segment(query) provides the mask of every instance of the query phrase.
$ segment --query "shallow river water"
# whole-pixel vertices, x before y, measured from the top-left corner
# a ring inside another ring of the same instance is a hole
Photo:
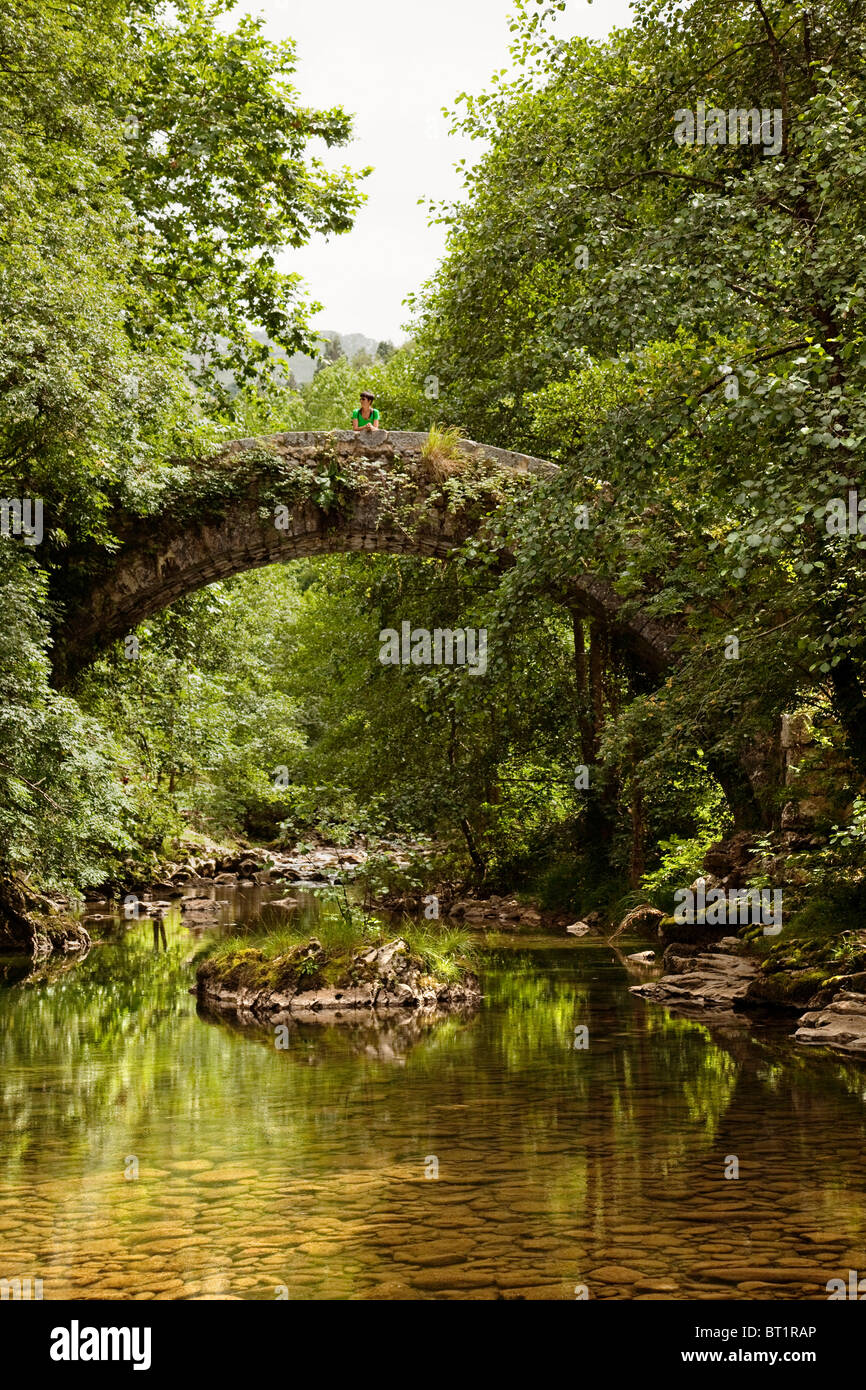
[[[403,1050],[391,1037],[329,1027],[300,1029],[280,1051],[273,1037],[199,1015],[191,986],[197,935],[172,911],[162,940],[149,921],[117,925],[83,962],[52,967],[22,983],[23,967],[8,964],[0,999],[0,1278],[41,1278],[43,1298],[576,1298],[827,1298],[827,1281],[866,1268],[866,1066],[794,1046],[783,1029],[681,1020],[631,995],[623,956],[646,942],[620,942],[620,953],[595,939],[488,936],[482,959],[483,1008],[469,1021],[447,1020]],[[220,892],[230,900],[215,931],[258,910],[258,891]],[[588,1027],[587,1047],[575,1047],[578,1026]]]

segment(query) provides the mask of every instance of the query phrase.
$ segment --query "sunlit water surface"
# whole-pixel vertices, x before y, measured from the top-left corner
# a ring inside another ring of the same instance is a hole
[[[330,1027],[302,1028],[279,1050],[273,1037],[199,1015],[190,987],[200,938],[174,910],[166,920],[164,944],[150,922],[96,925],[110,936],[82,962],[56,965],[22,983],[23,967],[8,965],[0,999],[0,1276],[42,1278],[43,1298],[576,1298],[584,1285],[590,1298],[827,1298],[827,1280],[866,1269],[866,1067],[830,1055],[799,1050],[782,1029],[681,1020],[630,995],[625,953],[594,940],[489,936],[482,956],[483,1008],[472,1020],[447,1020],[402,1052],[392,1037]],[[218,931],[259,911],[262,891],[223,889]],[[574,1047],[579,1026],[588,1027],[588,1047]]]

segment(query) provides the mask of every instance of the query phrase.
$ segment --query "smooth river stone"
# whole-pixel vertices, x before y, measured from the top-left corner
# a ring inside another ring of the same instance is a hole
[[[281,1240],[270,1238],[262,1238],[261,1241],[247,1239],[240,1246],[228,1246],[233,1264],[248,1264],[258,1261],[291,1258],[297,1251],[297,1241],[303,1238],[300,1234],[298,1237],[288,1237]]]
[[[178,1280],[187,1290],[194,1289],[199,1293],[216,1294],[231,1287],[233,1281],[231,1271],[227,1271],[217,1274],[206,1275],[195,1278],[184,1280]]]
[[[212,1243],[204,1236],[197,1236],[187,1235],[173,1241],[162,1239],[155,1241],[142,1242],[138,1248],[148,1253],[165,1254],[170,1254],[203,1245],[208,1246]]]
[[[271,1240],[284,1240],[292,1234],[292,1224],[289,1219],[278,1223],[274,1222],[262,1221],[257,1223],[254,1232],[250,1232],[257,1239],[266,1241]]]
[[[142,1279],[142,1286],[154,1292],[155,1296],[178,1293],[183,1290],[185,1286],[184,1281],[177,1277],[156,1279],[150,1278]]]
[[[568,1298],[573,1297],[573,1287],[569,1290],[560,1284],[549,1284],[513,1286],[503,1295],[504,1299],[534,1301],[561,1301]]]
[[[646,1269],[637,1270],[629,1267],[613,1264],[604,1265],[590,1271],[589,1278],[605,1284],[618,1284],[633,1285],[645,1277]]]
[[[366,1233],[367,1227],[366,1223],[359,1220],[333,1219],[328,1216],[307,1216],[304,1226],[307,1234],[311,1231],[317,1238],[321,1236],[345,1240],[354,1234],[361,1234]],[[300,1222],[293,1222],[292,1225],[300,1225]]]
[[[631,1262],[645,1263],[645,1252],[642,1246],[627,1245],[621,1245],[609,1240],[605,1245],[606,1258],[605,1263],[626,1265]],[[651,1258],[658,1259],[658,1251]]]
[[[502,1270],[496,1270],[493,1277],[496,1286],[502,1289],[508,1289],[520,1287],[534,1283],[540,1284],[549,1282],[549,1275],[535,1266],[530,1266],[515,1269],[510,1269],[503,1266]],[[580,1282],[576,1277],[574,1282]]]
[[[701,1265],[693,1266],[689,1273],[694,1277],[705,1280],[709,1279],[735,1284],[747,1281],[762,1281],[770,1284],[801,1283],[814,1281],[824,1284],[829,1276],[825,1270],[807,1269],[738,1265]]]
[[[443,1236],[437,1233],[436,1238],[405,1246],[399,1253],[401,1261],[424,1266],[434,1264],[441,1264],[444,1256],[452,1262],[460,1262],[478,1248],[474,1239],[457,1235]]]
[[[179,1238],[194,1234],[189,1223],[177,1221],[155,1221],[143,1225],[137,1225],[134,1235],[135,1240],[139,1242],[145,1239],[164,1238]],[[126,1231],[127,1237],[133,1233]]]
[[[189,1302],[241,1302],[243,1301],[239,1294],[188,1294]],[[168,1298],[171,1294],[157,1294],[157,1298]]]
[[[489,1223],[489,1219],[473,1212],[469,1208],[463,1209],[442,1208],[424,1213],[425,1219],[433,1228],[443,1232],[453,1230],[458,1231],[470,1229],[474,1231],[484,1229]]]
[[[492,1287],[493,1281],[489,1275],[465,1270],[459,1267],[451,1266],[450,1267],[420,1271],[411,1275],[411,1282],[414,1288],[426,1291],[455,1290],[471,1288]]]
[[[241,1274],[235,1271],[232,1280],[232,1285],[235,1289],[242,1290],[250,1290],[257,1289],[261,1294],[262,1286],[262,1279],[258,1276]],[[276,1296],[275,1289],[266,1293],[263,1297],[275,1299]]]
[[[494,1265],[496,1269],[507,1270],[513,1268],[522,1268],[526,1265],[534,1267],[535,1261],[528,1259],[520,1259],[515,1257],[515,1251],[512,1244],[500,1246],[486,1246],[478,1252],[478,1257]]]
[[[199,1172],[213,1169],[213,1161],[202,1159],[190,1159],[188,1160],[174,1160],[170,1161],[169,1166],[171,1169],[183,1172]]]
[[[198,1175],[196,1182],[210,1184],[219,1184],[245,1182],[258,1178],[259,1174],[257,1170],[239,1165],[229,1165],[221,1168],[211,1169]]]
[[[44,1262],[34,1248],[28,1248],[4,1243],[2,1253],[3,1262],[6,1268],[12,1268],[16,1266],[20,1268],[36,1268]]]

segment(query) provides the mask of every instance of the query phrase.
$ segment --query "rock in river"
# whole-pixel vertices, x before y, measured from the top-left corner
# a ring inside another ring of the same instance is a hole
[[[794,1035],[796,1041],[808,1044],[831,1047],[866,1056],[866,994],[844,991],[825,1007],[802,1015],[799,1027]]]
[[[677,955],[672,947],[666,952],[664,963],[674,972],[654,981],[632,986],[630,992],[653,1000],[692,1009],[730,1009],[745,996],[749,985],[756,972],[756,965],[752,961],[724,952],[702,952],[697,954]]]
[[[473,1010],[482,998],[476,976],[464,968],[457,979],[446,981],[434,977],[421,957],[400,937],[378,946],[326,951],[315,937],[270,960],[260,948],[245,948],[223,957],[207,959],[197,969],[197,991],[201,1002],[237,1013],[238,1019],[286,1017],[297,1020],[327,1014],[336,1021],[349,1020],[360,1011],[412,1011],[424,1015]]]

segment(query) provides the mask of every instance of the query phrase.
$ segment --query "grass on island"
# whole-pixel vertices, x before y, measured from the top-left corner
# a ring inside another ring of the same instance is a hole
[[[353,906],[340,904],[340,914],[324,916],[312,926],[298,923],[281,926],[277,930],[227,937],[208,950],[198,969],[201,979],[218,978],[222,986],[289,991],[348,987],[365,982],[364,967],[353,960],[356,952],[380,946],[398,937],[405,940],[412,956],[417,957],[429,978],[448,983],[457,981],[472,964],[474,944],[470,935],[461,928],[416,922],[411,918],[385,923]],[[307,945],[313,936],[321,943],[324,957],[307,955]]]

